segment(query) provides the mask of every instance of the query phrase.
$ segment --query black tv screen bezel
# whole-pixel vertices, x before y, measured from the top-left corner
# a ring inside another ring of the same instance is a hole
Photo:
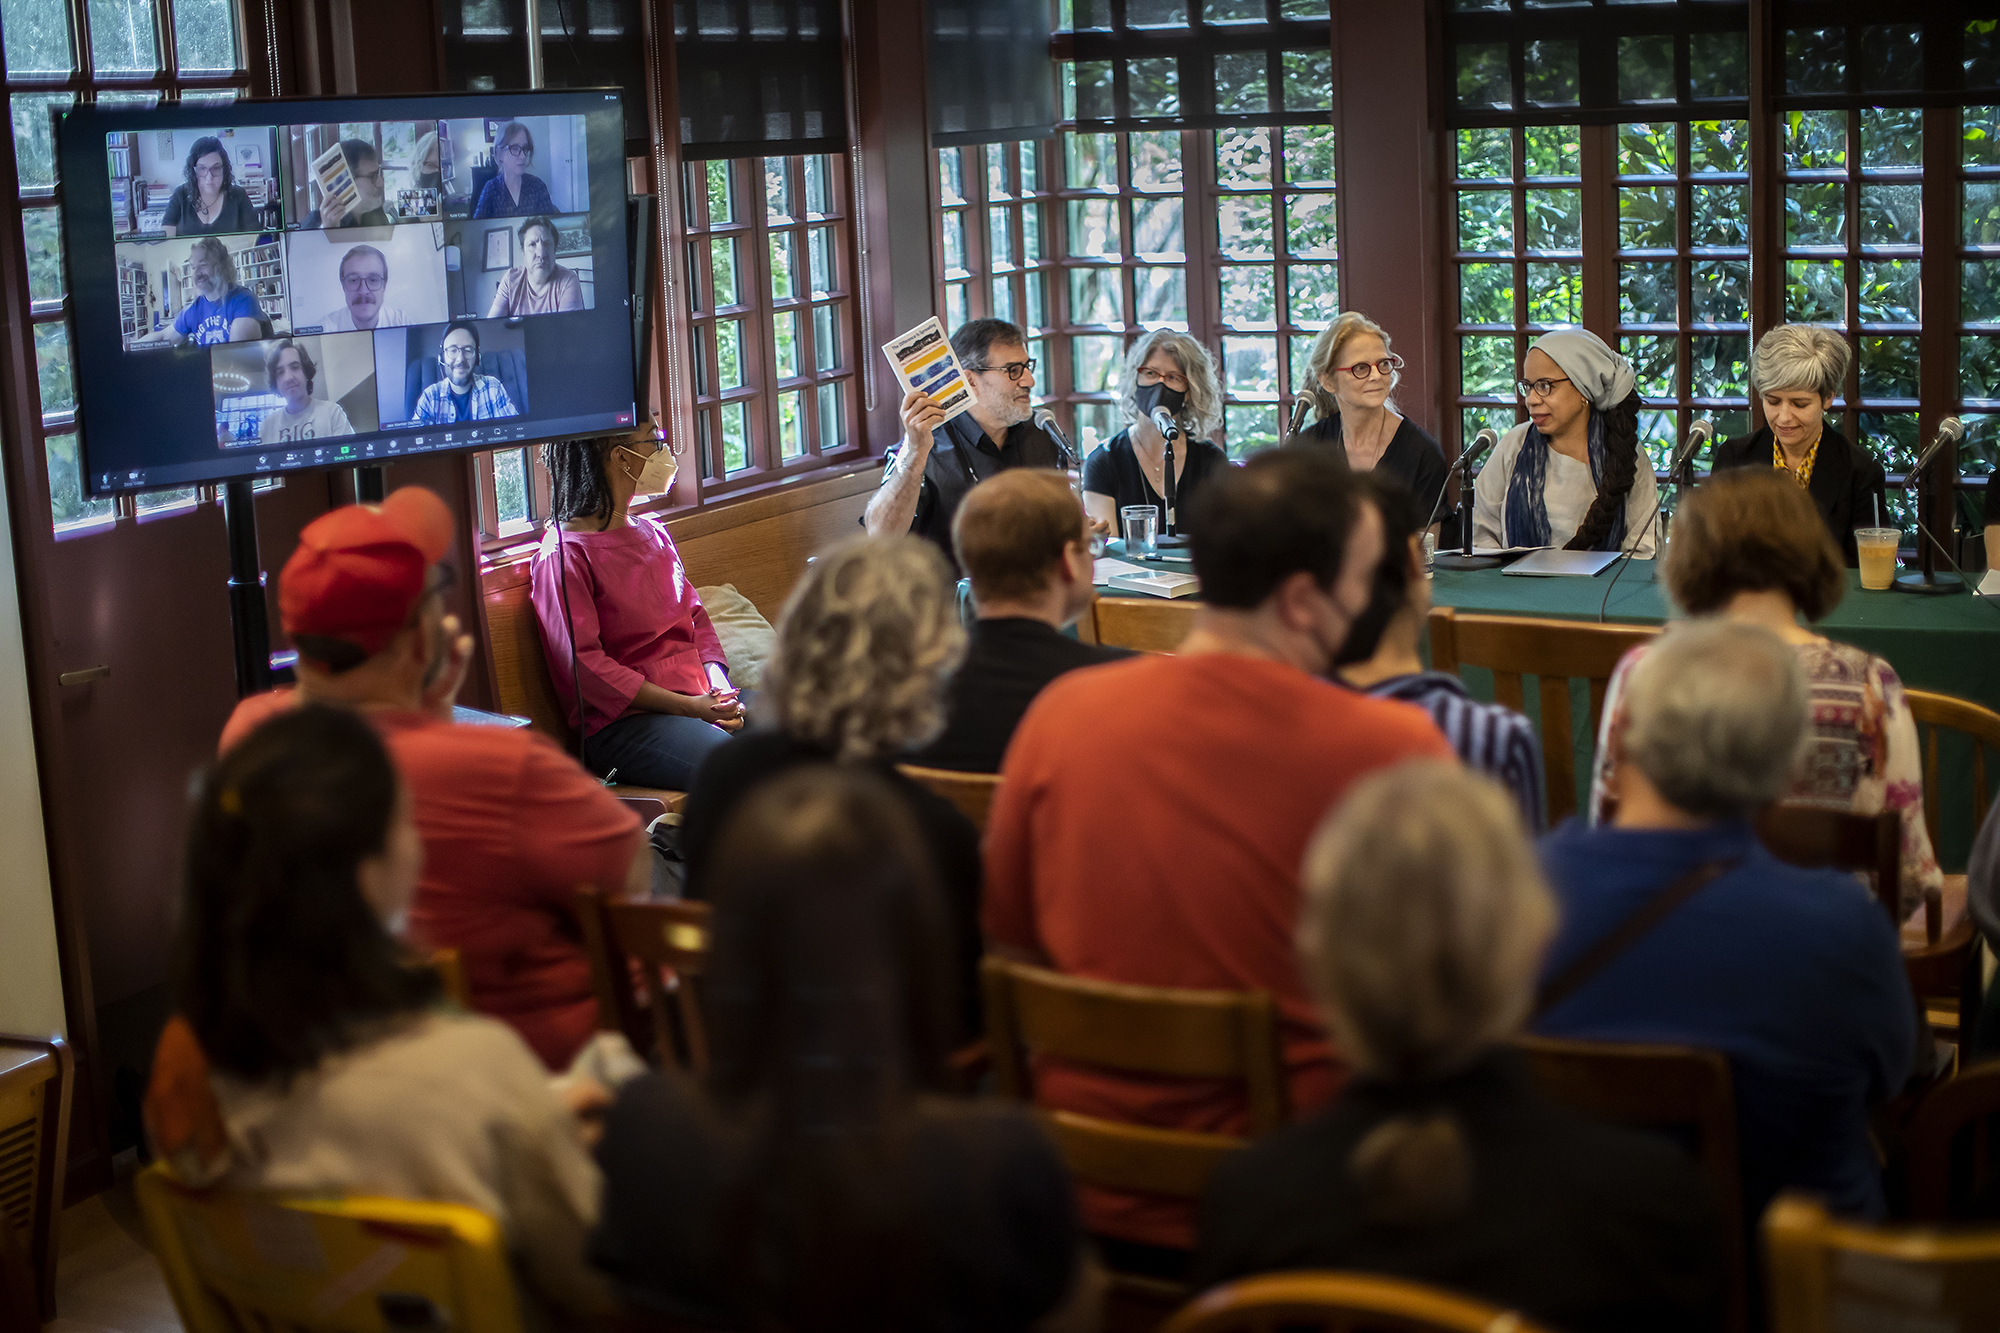
[[[110,176],[105,159],[105,134],[232,125],[274,125],[571,114],[610,118],[609,132],[600,134],[594,122],[587,131],[592,246],[599,299],[591,309],[616,316],[606,320],[606,349],[635,350],[631,252],[622,103],[619,89],[608,87],[374,96],[247,98],[227,103],[171,103],[151,107],[83,104],[52,112],[63,210],[62,229],[72,327],[70,349],[76,392],[76,432],[83,494],[95,498],[188,485],[208,485],[333,468],[383,464],[396,459],[539,445],[544,442],[629,431],[639,419],[639,367],[634,356],[618,356],[626,377],[619,404],[585,417],[452,431],[411,426],[291,449],[236,449],[196,464],[173,461],[134,477],[130,469],[100,467],[102,446],[94,452],[90,406],[97,377],[132,355],[162,355],[124,351],[119,328]],[[110,285],[91,277],[94,263],[111,273]],[[615,307],[604,302],[607,293],[618,294]]]

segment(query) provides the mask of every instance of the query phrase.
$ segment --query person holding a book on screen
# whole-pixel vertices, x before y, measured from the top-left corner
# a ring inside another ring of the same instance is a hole
[[[345,139],[338,144],[352,179],[356,198],[350,202],[343,193],[326,193],[319,207],[312,211],[303,225],[306,229],[357,226],[389,226],[396,220],[385,209],[385,185],[380,153],[372,143],[362,139]]]

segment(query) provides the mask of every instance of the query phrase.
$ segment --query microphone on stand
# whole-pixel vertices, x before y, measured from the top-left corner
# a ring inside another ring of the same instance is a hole
[[[1937,431],[1931,443],[1925,448],[1910,470],[1913,475],[1921,472],[1945,444],[1962,441],[1964,434],[1963,422],[1957,417],[1950,415],[1939,422]]]
[[[1313,400],[1308,394],[1302,393],[1296,399],[1286,434],[1287,443],[1297,437],[1301,432],[1306,417],[1313,405]]]
[[[1460,550],[1449,552],[1440,550],[1433,562],[1439,569],[1472,570],[1489,568],[1502,562],[1496,557],[1473,555],[1473,480],[1469,468],[1471,461],[1486,450],[1497,445],[1499,436],[1492,428],[1481,428],[1447,471],[1446,486],[1441,488],[1429,520],[1420,531],[1427,531],[1432,522],[1436,522],[1452,472],[1458,472],[1460,479],[1460,501],[1463,512],[1463,532]]]
[[[1704,418],[1694,422],[1690,427],[1687,436],[1670,461],[1667,473],[1670,485],[1690,461],[1701,446],[1713,438],[1714,428],[1711,420]],[[1609,597],[1624,569],[1634,557],[1638,540],[1634,540],[1632,547],[1620,553],[1614,563],[1616,567],[1600,605],[1599,622],[1606,621]],[[1663,506],[1666,491],[1663,485],[1657,489],[1655,508],[1640,529],[1640,537],[1655,524]],[[1659,544],[1656,538],[1656,559]]]
[[[1961,572],[1957,576],[1937,573],[1933,548],[1945,552],[1947,561],[1957,570],[1957,562],[1930,531],[1923,518],[1925,493],[1923,475],[1929,463],[1947,443],[1956,445],[1964,436],[1963,423],[1957,416],[1949,416],[1939,421],[1935,437],[1923,450],[1908,473],[1909,483],[1915,494],[1915,518],[1919,534],[1929,545],[1920,544],[1920,572],[1897,576],[1894,585],[1899,590],[1927,594],[1948,594],[1963,590],[1968,585]]]
[[[1186,544],[1186,539],[1178,535],[1176,519],[1176,494],[1177,486],[1174,443],[1183,433],[1170,411],[1162,406],[1156,406],[1151,413],[1151,422],[1162,436],[1164,444],[1164,466],[1163,473],[1165,510],[1161,534],[1155,544],[1164,547],[1178,547]]]
[[[1033,420],[1037,427],[1050,437],[1065,461],[1066,471],[1080,468],[1078,455],[1058,424],[1052,412],[1046,406],[1034,410]]]
[[[1498,435],[1490,428],[1482,428],[1454,463],[1447,471],[1447,485],[1441,486],[1431,514],[1419,531],[1427,531],[1438,519],[1444,497],[1446,493],[1450,474],[1465,466],[1467,462],[1484,450],[1497,445]]]

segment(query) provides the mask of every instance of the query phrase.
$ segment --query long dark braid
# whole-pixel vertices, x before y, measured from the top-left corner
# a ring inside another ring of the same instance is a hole
[[[1611,533],[1635,483],[1640,456],[1637,427],[1640,399],[1635,389],[1626,399],[1602,414],[1604,441],[1603,471],[1596,497],[1573,537],[1563,548],[1573,550],[1597,550]]]
[[[550,517],[559,522],[588,517],[610,518],[613,499],[605,469],[606,446],[598,440],[569,440],[543,444],[540,451],[541,460],[551,478]]]

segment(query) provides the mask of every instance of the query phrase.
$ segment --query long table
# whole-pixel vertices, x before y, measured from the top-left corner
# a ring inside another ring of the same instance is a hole
[[[1828,636],[1886,658],[1908,687],[1958,696],[2000,711],[2000,599],[1986,600],[1964,593],[1938,597],[1860,589],[1858,573],[1849,571],[1849,592],[1817,628]],[[1515,576],[1495,569],[1476,571],[1436,570],[1432,585],[1433,603],[1466,612],[1596,621],[1611,578],[1609,571],[1593,578]],[[1969,809],[1971,773],[1970,748],[1947,740],[1940,748],[1941,827],[1938,854],[1947,870],[1963,870],[1972,834]],[[1663,624],[1673,615],[1656,561],[1633,560],[1611,590],[1605,619],[1624,624]],[[1099,584],[1098,596],[1130,605],[1162,601]],[[1463,674],[1469,691],[1490,700],[1491,675],[1468,668]],[[1190,569],[1185,561],[1161,560],[1148,565],[1178,572]],[[1585,758],[1595,738],[1578,736]],[[1108,554],[1121,556],[1116,542]]]

